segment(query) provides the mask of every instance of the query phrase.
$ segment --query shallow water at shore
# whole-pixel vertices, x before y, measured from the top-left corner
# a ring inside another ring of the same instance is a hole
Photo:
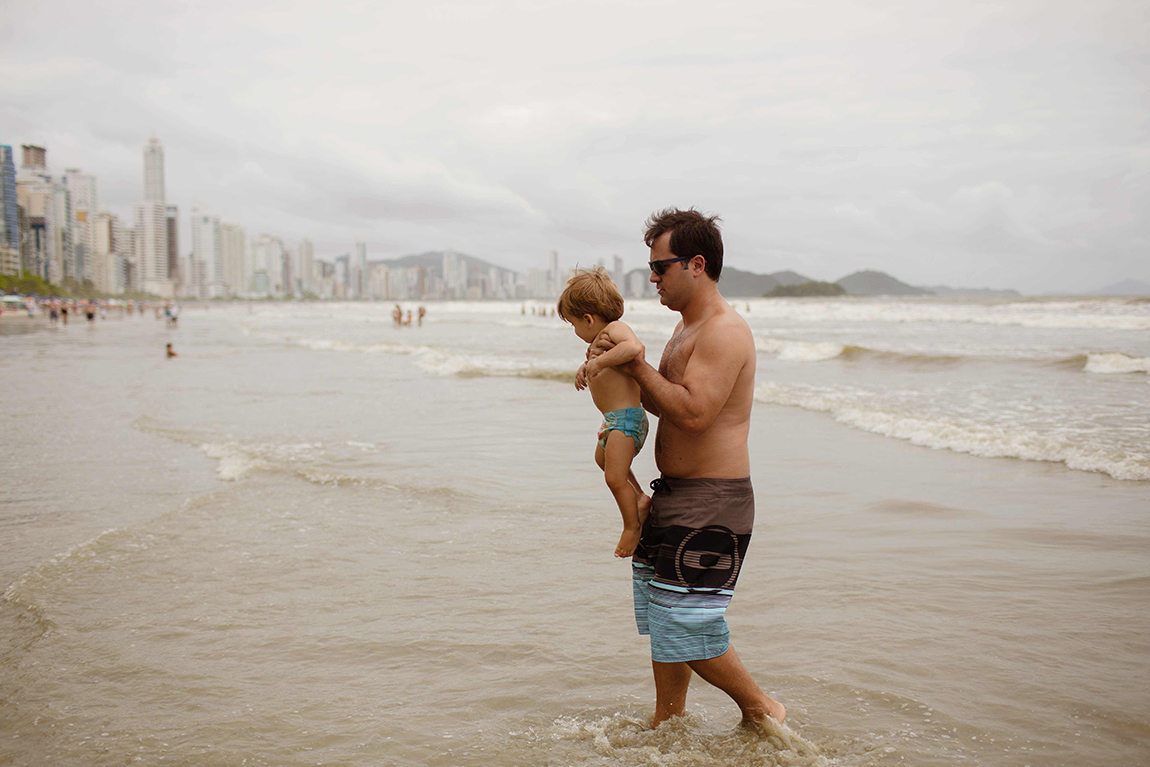
[[[653,694],[646,641],[633,632],[627,565],[612,558],[618,517],[590,455],[598,417],[589,401],[560,380],[577,345],[567,328],[503,305],[436,307],[424,328],[391,329],[384,308],[319,305],[188,309],[175,332],[146,317],[5,338],[6,480],[0,511],[0,763],[82,765],[133,763],[421,765],[955,765],[1114,765],[1150,761],[1150,699],[1142,677],[1150,645],[1150,484],[1050,461],[1025,461],[926,448],[834,421],[837,415],[759,402],[751,433],[758,516],[750,556],[729,615],[736,647],[763,686],[788,706],[789,739],[737,730],[737,713],[722,695],[696,679],[686,720],[647,732]],[[657,349],[667,320],[650,306],[633,311],[642,338]],[[788,362],[763,351],[759,386],[779,383]],[[648,450],[635,463],[641,480],[655,475]],[[505,368],[477,376],[471,367],[492,357]],[[162,358],[170,339],[182,356]],[[1145,387],[1145,373],[1122,374]]]

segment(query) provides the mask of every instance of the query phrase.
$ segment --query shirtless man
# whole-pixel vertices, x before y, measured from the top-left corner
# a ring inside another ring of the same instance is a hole
[[[659,417],[654,450],[661,478],[655,481],[650,513],[632,562],[636,617],[640,634],[650,634],[656,698],[653,726],[684,713],[688,688],[693,672],[728,694],[741,709],[744,724],[751,725],[769,716],[781,723],[786,715],[784,706],[766,695],[754,681],[730,644],[725,615],[750,538],[755,514],[747,443],[753,397],[756,352],[749,326],[726,302],[716,287],[722,266],[723,247],[716,216],[707,217],[694,210],[666,209],[648,219],[645,240],[650,249],[651,282],[655,284],[662,304],[682,315],[656,370],[645,361],[642,346],[634,360],[618,367],[639,382],[644,409]],[[602,336],[595,343],[592,355],[614,346]]]

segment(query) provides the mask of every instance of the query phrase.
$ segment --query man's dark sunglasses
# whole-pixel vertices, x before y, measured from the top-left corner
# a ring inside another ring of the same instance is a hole
[[[666,270],[670,264],[691,260],[695,256],[683,256],[670,259],[651,261],[648,265],[651,271],[655,274],[661,276],[665,274]]]

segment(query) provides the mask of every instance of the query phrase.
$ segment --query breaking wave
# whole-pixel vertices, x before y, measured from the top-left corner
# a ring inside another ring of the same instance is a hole
[[[867,404],[865,395],[822,387],[768,383],[756,387],[755,398],[757,402],[798,407],[812,411],[829,413],[839,422],[866,431],[907,441],[917,445],[986,457],[1006,457],[1032,461],[1061,462],[1071,469],[1103,473],[1120,480],[1150,480],[1150,459],[1147,455],[1093,443],[1088,440],[1077,441],[1058,435],[1046,435],[1021,427],[982,423],[966,418],[936,415],[928,416],[890,412]]]
[[[755,346],[758,351],[775,354],[778,359],[784,361],[813,362],[833,359],[844,354],[846,346],[830,342],[811,342],[773,338],[755,337]]]
[[[1115,352],[1091,353],[1087,354],[1084,368],[1085,372],[1099,374],[1137,373],[1137,372],[1150,373],[1150,358],[1138,358]]]
[[[440,376],[483,377],[518,377],[551,380],[567,383],[574,381],[575,366],[568,361],[531,359],[480,353],[468,353],[423,345],[416,346],[390,343],[361,344],[325,339],[288,338],[290,344],[319,351],[401,354],[416,357],[418,366],[426,372]]]

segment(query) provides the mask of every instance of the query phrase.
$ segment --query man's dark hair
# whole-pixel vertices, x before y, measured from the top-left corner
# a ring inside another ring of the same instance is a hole
[[[668,208],[652,214],[646,221],[645,243],[650,248],[663,233],[671,232],[669,248],[676,257],[702,255],[706,260],[705,273],[717,283],[721,274],[723,257],[723,244],[718,223],[722,220],[716,215],[706,216],[693,208],[686,210]]]

